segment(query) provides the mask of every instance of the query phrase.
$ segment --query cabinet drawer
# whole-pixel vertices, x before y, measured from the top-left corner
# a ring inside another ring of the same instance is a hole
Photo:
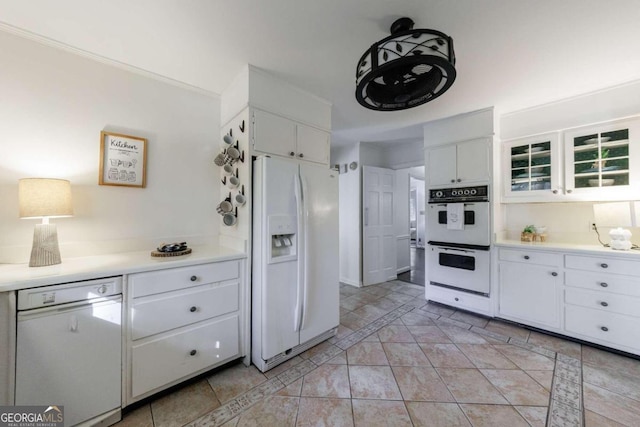
[[[566,265],[567,268],[600,272],[604,272],[614,274],[619,274],[636,276],[640,277],[640,261],[629,260],[603,257],[594,257],[567,255],[565,259]]]
[[[565,284],[568,286],[593,290],[605,291],[608,293],[622,294],[631,296],[640,297],[640,278],[631,276],[622,276],[603,273],[590,273],[568,270],[565,274]]]
[[[577,305],[590,308],[599,309],[607,312],[640,317],[640,298],[638,298],[604,292],[567,288],[565,291],[565,302],[569,304]]]
[[[502,261],[510,261],[551,266],[561,266],[562,258],[560,254],[534,251],[507,249],[500,249],[499,254],[499,259]]]
[[[565,306],[565,330],[587,337],[592,338],[598,342],[614,344],[611,346],[623,346],[628,348],[635,349],[636,354],[640,349],[640,319],[619,314],[615,314],[599,310],[571,305]]]
[[[218,319],[198,324],[190,328],[141,344],[132,346],[132,397],[138,396],[200,371],[225,362],[239,355],[239,320],[237,314],[223,319]]]
[[[238,310],[239,304],[239,286],[237,282],[222,284],[212,284],[201,286],[184,291],[180,291],[142,298],[134,299],[131,323],[132,331],[132,339],[134,340],[194,323]]]
[[[239,261],[227,261],[222,262],[161,270],[157,271],[133,274],[128,277],[128,283],[131,294],[134,298],[198,286],[209,283],[225,281],[239,277]]]
[[[489,298],[435,286],[427,285],[426,295],[426,299],[473,312],[492,316],[491,302]]]

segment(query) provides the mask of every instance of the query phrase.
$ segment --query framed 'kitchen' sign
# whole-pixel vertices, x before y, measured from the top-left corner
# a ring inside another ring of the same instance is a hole
[[[146,160],[147,140],[143,138],[103,131],[101,131],[100,152],[100,166],[99,185],[108,185],[134,187],[144,188],[146,185]]]

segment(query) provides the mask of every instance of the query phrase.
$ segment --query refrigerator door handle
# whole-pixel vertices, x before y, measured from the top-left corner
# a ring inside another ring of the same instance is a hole
[[[296,296],[296,304],[294,314],[294,331],[299,333],[302,319],[303,301],[302,289],[304,278],[304,253],[305,237],[303,233],[304,226],[303,225],[304,220],[303,213],[303,202],[302,183],[299,175],[297,172],[294,176],[294,194],[296,202],[297,230],[298,248],[298,252]]]
[[[307,184],[305,178],[301,176],[302,190],[302,212],[304,220],[303,225],[303,230],[304,238],[302,258],[303,260],[303,294],[302,317],[300,327],[301,331],[304,327],[307,316],[308,300],[308,288],[309,274],[308,269],[309,243],[309,227],[308,223],[309,218]]]

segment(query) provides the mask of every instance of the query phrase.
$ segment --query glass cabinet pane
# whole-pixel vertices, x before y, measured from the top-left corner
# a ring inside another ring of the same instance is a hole
[[[534,142],[526,144],[512,146],[510,150],[511,164],[511,192],[527,192],[532,191],[547,190],[551,188],[551,141],[546,141]]]
[[[612,186],[629,185],[629,128],[573,137],[573,161],[574,183],[575,188],[604,187]]]

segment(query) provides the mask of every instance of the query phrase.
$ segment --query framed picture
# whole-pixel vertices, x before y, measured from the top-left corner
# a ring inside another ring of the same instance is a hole
[[[108,185],[134,187],[144,188],[146,185],[146,162],[147,140],[143,138],[133,136],[101,131],[100,152],[100,162],[99,185]]]

